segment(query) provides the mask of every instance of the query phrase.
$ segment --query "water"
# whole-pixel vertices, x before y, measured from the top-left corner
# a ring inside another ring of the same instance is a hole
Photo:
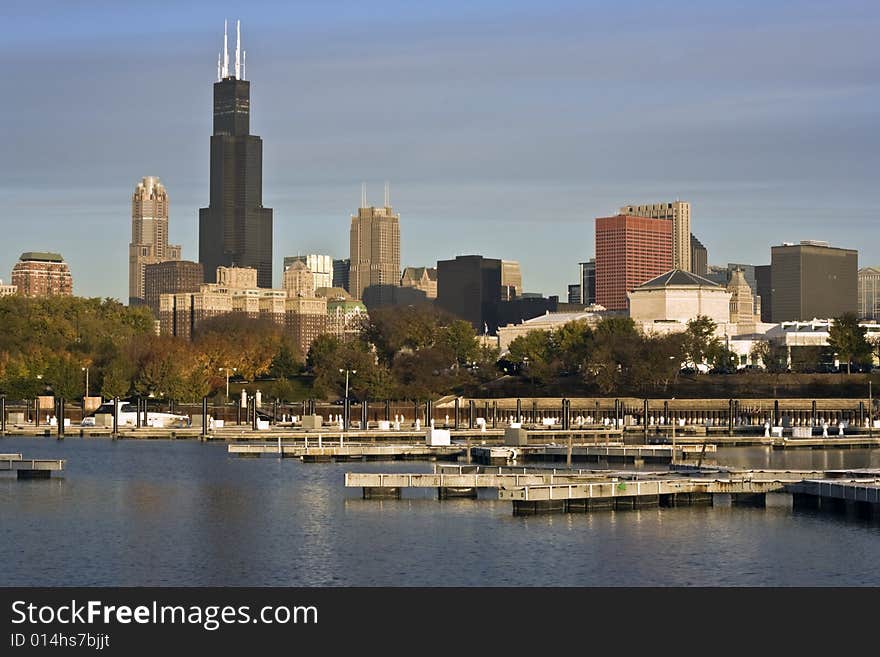
[[[8,438],[0,440],[0,452],[21,452],[27,457],[69,459],[63,477],[46,481],[17,481],[11,473],[0,474],[0,585],[56,586],[75,585],[140,586],[163,585],[263,586],[622,585],[880,585],[876,561],[880,532],[878,524],[817,513],[776,509],[686,507],[522,517],[513,517],[510,502],[461,500],[437,501],[429,490],[398,500],[361,500],[359,490],[342,487],[345,471],[430,471],[426,463],[303,464],[296,460],[228,458],[225,444],[167,441]],[[760,448],[719,449],[719,462],[756,467],[880,467],[880,450],[777,452]]]

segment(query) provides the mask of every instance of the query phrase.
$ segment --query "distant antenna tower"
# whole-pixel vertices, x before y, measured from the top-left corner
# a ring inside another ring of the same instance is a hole
[[[391,207],[390,202],[390,182],[386,181],[385,183],[384,198],[384,207],[389,208]]]
[[[236,37],[235,60],[235,79],[242,79],[241,72],[241,59],[240,36],[240,20],[236,20]]]
[[[366,184],[367,183],[363,182],[361,192],[361,199],[360,208],[367,208],[367,197]]]

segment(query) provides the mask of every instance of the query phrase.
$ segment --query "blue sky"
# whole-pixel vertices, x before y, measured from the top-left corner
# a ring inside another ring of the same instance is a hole
[[[392,202],[401,215],[403,265],[421,266],[469,252],[521,261],[526,290],[561,295],[577,275],[577,262],[594,255],[594,217],[611,214],[623,204],[682,199],[692,202],[692,229],[709,250],[709,263],[768,262],[770,244],[816,238],[860,250],[860,266],[880,263],[876,190],[880,161],[880,50],[876,46],[880,9],[876,2],[533,2],[150,2],[2,1],[0,67],[2,146],[0,150],[0,278],[7,279],[18,254],[31,250],[59,250],[72,265],[76,295],[127,298],[127,246],[130,239],[130,195],[141,176],[158,175],[170,192],[172,241],[183,245],[185,259],[198,259],[197,208],[207,205],[211,95],[224,20],[240,18],[252,89],[252,131],[264,138],[264,204],[275,209],[274,261],[277,285],[283,256],[304,251],[347,257],[349,217],[359,203],[361,181],[367,181],[370,202],[381,203],[383,181],[391,180]]]

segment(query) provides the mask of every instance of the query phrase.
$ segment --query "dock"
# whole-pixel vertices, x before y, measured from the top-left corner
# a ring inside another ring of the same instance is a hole
[[[566,472],[525,473],[485,472],[458,473],[441,471],[433,473],[399,474],[345,473],[345,486],[349,488],[362,488],[364,499],[400,498],[402,489],[409,488],[437,488],[439,499],[446,499],[452,497],[476,497],[478,488],[496,488],[562,484],[581,483],[592,479],[599,480],[606,476],[600,472],[594,474]]]
[[[513,464],[519,462],[561,462],[622,463],[641,465],[648,463],[672,463],[676,460],[680,460],[708,455],[713,458],[717,450],[716,445],[707,443],[680,445],[624,445],[620,443],[611,444],[531,445],[515,447],[507,446],[478,446],[471,449],[473,460],[480,464],[495,465]]]
[[[825,510],[868,518],[880,518],[880,474],[875,470],[852,473],[860,476],[844,479],[807,479],[789,486],[789,490],[794,496],[794,503],[797,507]]]
[[[725,467],[698,469],[692,467],[661,472],[549,469],[446,465],[434,465],[434,473],[345,473],[346,488],[361,488],[364,499],[400,499],[404,489],[436,488],[439,500],[457,497],[477,498],[479,488],[497,489],[497,500],[511,500],[514,515],[655,507],[670,507],[700,505],[728,507],[733,506],[829,507],[835,510],[856,508],[863,515],[877,515],[880,510],[880,470],[739,470]]]
[[[231,455],[258,457],[264,455],[280,456],[284,458],[298,458],[305,462],[318,462],[364,460],[423,460],[454,459],[464,454],[466,450],[465,445],[435,446],[427,446],[423,444],[395,444],[388,445],[372,443],[351,443],[343,440],[331,445],[329,440],[319,446],[316,440],[313,445],[300,444],[272,443],[251,444],[245,443],[235,443],[227,445],[227,453]]]
[[[50,478],[52,472],[56,472],[64,470],[66,462],[64,459],[23,459],[21,454],[0,454],[0,471],[16,471],[18,479],[43,479]]]

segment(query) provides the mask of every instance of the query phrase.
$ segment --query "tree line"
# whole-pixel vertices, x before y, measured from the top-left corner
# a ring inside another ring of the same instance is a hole
[[[0,393],[17,400],[48,393],[75,400],[85,393],[85,369],[90,373],[89,392],[106,397],[140,395],[189,402],[224,392],[227,374],[235,380],[271,379],[260,382],[264,394],[284,400],[342,397],[348,370],[351,395],[358,399],[422,399],[448,394],[484,394],[488,383],[510,375],[536,388],[551,381],[576,380],[603,395],[626,389],[648,394],[665,390],[685,370],[704,364],[719,372],[735,371],[738,360],[715,334],[716,326],[709,317],[694,318],[683,332],[658,335],[641,333],[629,317],[606,317],[594,325],[577,320],[552,331],[534,331],[514,339],[503,359],[496,348],[482,345],[471,325],[429,305],[373,309],[356,334],[345,340],[332,335],[319,336],[304,355],[290,335],[274,323],[234,313],[199,323],[192,340],[156,335],[154,319],[146,307],[128,307],[115,300],[68,297],[40,298],[0,297]],[[773,342],[758,342],[751,355],[772,372],[806,369],[836,356],[845,369],[871,362],[877,348],[855,316],[845,315],[832,322],[828,347],[791,352]]]

